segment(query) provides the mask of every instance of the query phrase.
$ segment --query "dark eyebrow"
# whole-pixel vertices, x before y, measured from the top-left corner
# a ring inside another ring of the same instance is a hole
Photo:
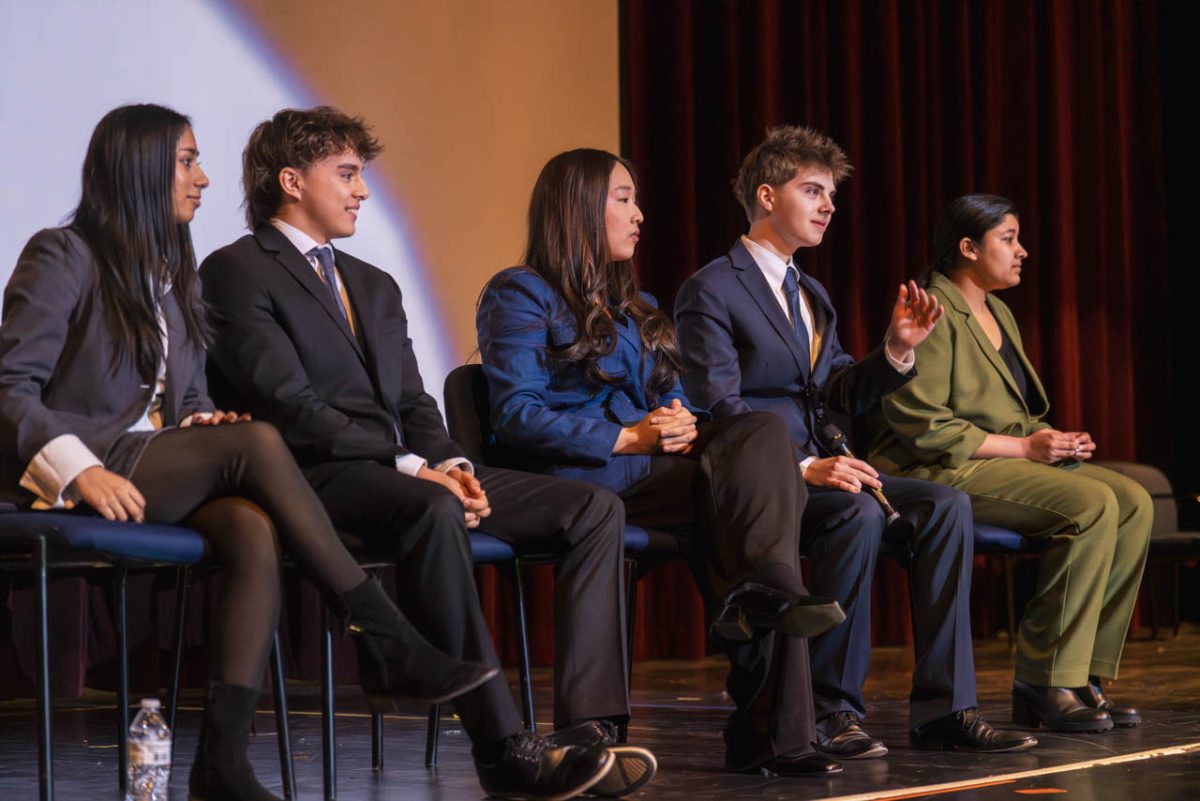
[[[179,148],[177,152],[182,153],[190,153],[195,156],[199,155],[198,149],[190,147],[185,147],[183,148]]]
[[[1000,235],[1017,234],[1017,229],[1014,227],[1003,230]]]
[[[633,191],[634,187],[631,185],[621,185],[614,187],[612,191]]]
[[[340,165],[339,164],[338,169],[348,169],[356,171],[360,169],[359,165],[352,163],[344,163]]]

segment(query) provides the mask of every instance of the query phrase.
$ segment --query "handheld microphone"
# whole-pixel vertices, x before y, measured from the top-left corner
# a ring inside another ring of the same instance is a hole
[[[831,422],[825,422],[821,428],[826,447],[835,453],[851,458],[857,458],[849,448],[847,442],[847,438],[840,428]],[[892,506],[881,489],[870,487],[865,487],[874,497],[886,515],[886,524],[889,528],[901,517]]]

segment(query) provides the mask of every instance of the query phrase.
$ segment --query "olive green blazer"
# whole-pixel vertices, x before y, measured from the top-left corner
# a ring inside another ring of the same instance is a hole
[[[916,350],[917,376],[882,400],[883,425],[876,426],[870,462],[881,471],[951,484],[970,471],[970,461],[989,433],[1021,437],[1050,426],[1041,420],[1050,409],[1044,388],[1024,352],[1016,322],[1009,308],[992,294],[986,301],[1001,328],[1014,346],[1030,380],[1031,405],[1026,404],[1001,357],[975,319],[964,297],[950,280],[937,272],[932,275],[930,291],[945,308],[945,316]]]

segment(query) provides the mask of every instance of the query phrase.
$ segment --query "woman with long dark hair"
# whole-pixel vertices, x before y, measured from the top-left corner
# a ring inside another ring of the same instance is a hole
[[[1013,722],[1063,731],[1087,732],[1139,724],[1137,709],[1112,703],[1102,691],[1102,678],[1115,678],[1146,558],[1153,512],[1151,498],[1137,482],[1113,471],[1089,464],[1097,445],[1087,432],[1058,431],[1045,420],[1050,408],[1041,381],[1022,348],[1020,334],[1010,309],[993,293],[1019,284],[1027,253],[1019,240],[1019,214],[1013,202],[995,195],[975,194],[955,199],[944,212],[934,234],[935,268],[927,278],[930,293],[947,309],[943,321],[917,349],[919,375],[882,402],[888,427],[877,438],[870,461],[880,470],[948,484],[970,495],[976,522],[1007,527],[1044,543],[1035,593],[1021,619],[1013,694]]]
[[[210,329],[199,293],[189,227],[207,184],[188,117],[158,105],[132,105],[111,110],[96,127],[84,160],[82,198],[69,226],[37,232],[24,249],[5,292],[0,341],[0,497],[34,509],[79,506],[113,520],[188,525],[209,541],[224,571],[223,596],[214,612],[210,677],[198,750],[189,781],[193,799],[274,799],[255,779],[245,752],[262,674],[280,611],[280,551],[291,553],[341,614],[357,641],[363,685],[373,709],[391,709],[398,695],[430,702],[458,695],[484,682],[496,671],[444,655],[427,643],[348,553],[274,428],[214,409],[205,389],[204,352]]]
[[[823,775],[841,768],[813,751],[813,715],[806,640],[844,619],[836,602],[808,597],[798,572],[799,520],[807,495],[794,464],[786,426],[776,414],[752,413],[700,425],[679,384],[680,363],[671,322],[637,286],[632,264],[642,221],[631,164],[609,153],[583,148],[558,155],[545,165],[535,185],[529,208],[529,235],[523,264],[495,275],[482,293],[477,314],[479,344],[489,388],[497,452],[516,466],[594,482],[621,496],[629,522],[658,527],[684,527],[692,532],[692,570],[716,620],[712,634],[725,646],[732,665],[727,687],[738,707],[726,729],[726,766],[735,770],[767,769],[787,775]]]

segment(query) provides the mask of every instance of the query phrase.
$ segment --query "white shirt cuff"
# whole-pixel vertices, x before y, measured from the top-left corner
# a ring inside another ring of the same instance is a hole
[[[474,469],[473,464],[469,459],[462,457],[457,457],[443,461],[433,468],[447,474],[449,470],[457,468],[469,474],[474,475]]]
[[[396,469],[403,474],[415,477],[420,470],[428,464],[427,460],[415,454],[410,453],[405,455],[395,457],[395,463]]]
[[[811,463],[816,460],[817,457],[813,456],[809,456],[801,461],[799,464],[800,473],[802,478],[804,478],[806,472]]]
[[[36,494],[40,502],[37,506],[44,508],[62,508],[74,503],[75,498],[64,498],[64,493],[74,480],[88,468],[104,465],[77,436],[72,434],[63,434],[51,440],[33,457],[19,483],[24,488]]]
[[[884,350],[885,356],[890,365],[898,372],[902,374],[906,374],[912,369],[915,364],[915,351],[910,350],[905,361],[897,360],[892,354],[889,346],[890,340],[884,343]]]

